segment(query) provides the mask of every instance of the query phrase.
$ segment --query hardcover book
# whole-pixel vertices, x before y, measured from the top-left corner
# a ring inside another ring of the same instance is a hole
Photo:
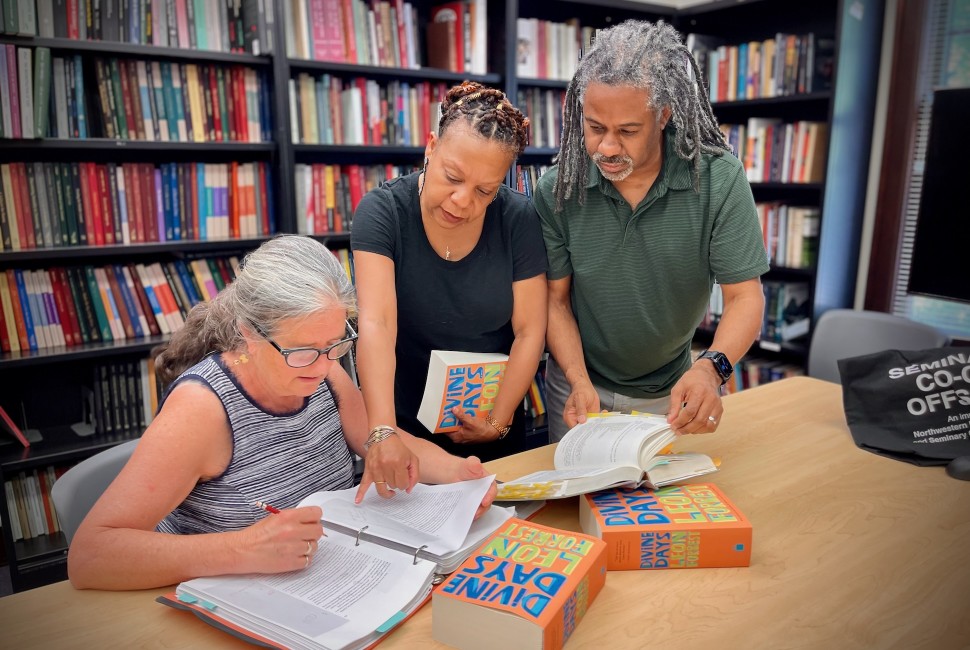
[[[461,421],[451,410],[457,406],[474,418],[483,418],[492,409],[504,375],[508,359],[507,355],[495,353],[480,353],[432,350],[425,390],[416,418],[432,433],[454,432],[461,428]]]
[[[632,487],[644,486],[657,488],[715,471],[718,467],[710,457],[699,453],[662,454],[677,437],[662,416],[611,414],[603,416],[591,414],[587,421],[570,429],[558,444],[554,457],[554,469],[535,472],[499,485],[497,500],[518,500],[563,498],[619,486]]]
[[[390,501],[377,496],[373,485],[361,505],[354,504],[355,489],[313,493],[298,505],[320,505],[324,512],[323,524],[327,535],[318,539],[318,549],[305,569],[277,575],[228,575],[194,579],[181,583],[173,594],[158,598],[163,604],[190,610],[228,632],[275,647],[345,649],[369,647],[426,602],[437,572],[453,570],[499,527],[512,520],[513,510],[494,506],[473,522],[474,513],[495,478],[490,476],[478,480],[431,486],[419,484],[408,494],[402,492]]]
[[[584,617],[605,583],[606,569],[605,542],[590,536],[557,529],[517,519],[510,519],[433,592],[432,636],[435,640],[465,650],[491,650],[495,648],[560,649]]]
[[[654,491],[643,489],[614,489],[586,495],[580,498],[580,523],[584,532],[604,540],[607,544],[607,566],[609,570],[727,567],[750,566],[752,543],[752,524],[718,487],[711,484],[689,484],[667,487]]]

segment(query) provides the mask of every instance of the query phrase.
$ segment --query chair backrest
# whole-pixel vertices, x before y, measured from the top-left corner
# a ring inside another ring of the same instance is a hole
[[[837,363],[839,359],[865,355],[890,349],[909,350],[927,349],[947,345],[949,337],[930,326],[888,313],[846,309],[832,309],[822,315],[815,326],[809,354],[808,374],[813,377],[841,384]]]
[[[51,489],[51,496],[60,526],[69,543],[82,521],[96,501],[119,473],[130,457],[139,441],[135,439],[121,444],[101,452],[82,461],[70,469],[57,479]]]

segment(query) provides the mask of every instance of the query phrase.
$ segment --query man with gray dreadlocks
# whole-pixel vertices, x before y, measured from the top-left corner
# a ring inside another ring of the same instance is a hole
[[[593,46],[584,56],[568,88],[564,107],[562,146],[554,167],[538,181],[533,197],[542,222],[549,262],[549,290],[547,390],[550,438],[554,442],[590,412],[639,410],[664,414],[678,433],[714,432],[722,415],[719,389],[760,331],[764,307],[760,276],[769,269],[752,193],[740,161],[729,153],[699,79],[698,69],[676,30],[662,22],[629,21],[597,33]],[[714,280],[721,285],[725,307],[710,349],[692,363],[690,345],[694,331],[706,312]]]

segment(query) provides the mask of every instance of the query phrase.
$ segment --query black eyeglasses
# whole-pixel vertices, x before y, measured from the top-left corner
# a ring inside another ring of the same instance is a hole
[[[254,329],[283,356],[288,366],[295,368],[300,368],[312,365],[322,354],[331,360],[338,360],[350,352],[358,336],[348,321],[346,325],[349,336],[323,349],[308,347],[284,349],[271,339],[261,327],[253,325]]]

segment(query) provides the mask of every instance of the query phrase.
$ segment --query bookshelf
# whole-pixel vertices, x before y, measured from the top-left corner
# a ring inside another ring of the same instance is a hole
[[[864,114],[873,99],[881,11],[867,11],[863,21],[847,17],[851,2],[824,0],[807,8],[782,0],[719,1],[677,12],[665,6],[623,0],[487,0],[488,33],[484,72],[473,74],[442,69],[316,59],[294,50],[286,35],[292,31],[291,0],[253,0],[239,5],[262,8],[254,24],[261,46],[246,41],[235,51],[224,51],[211,41],[201,50],[198,31],[194,43],[182,43],[168,24],[169,44],[0,33],[0,47],[49,49],[52,57],[79,57],[87,84],[97,79],[95,59],[140,61],[177,66],[239,67],[254,70],[265,86],[261,107],[265,119],[259,141],[168,141],[107,138],[98,119],[98,93],[87,93],[89,137],[12,139],[0,136],[0,158],[11,163],[96,163],[100,165],[262,164],[267,173],[267,192],[272,193],[272,228],[261,234],[208,240],[188,239],[42,247],[0,251],[0,271],[169,263],[209,257],[227,259],[252,249],[273,232],[304,232],[307,207],[298,202],[297,170],[308,166],[417,167],[423,156],[423,142],[377,141],[365,144],[302,142],[292,121],[291,84],[306,75],[316,80],[326,75],[347,83],[359,78],[385,88],[392,84],[453,84],[467,78],[501,88],[514,100],[521,91],[565,91],[566,80],[519,76],[514,51],[520,17],[601,28],[629,18],[670,21],[684,34],[693,32],[719,36],[730,42],[767,38],[778,32],[803,33],[813,29],[836,36],[836,72],[832,90],[802,95],[715,103],[720,122],[744,121],[750,117],[816,120],[831,124],[828,168],[821,183],[756,183],[752,187],[757,201],[788,201],[820,207],[822,218],[818,263],[810,269],[773,268],[768,279],[809,283],[813,311],[845,304],[855,282],[853,242],[858,240],[869,134]],[[44,438],[25,452],[12,444],[0,445],[0,480],[52,466],[66,466],[139,433],[77,436],[69,425],[88,419],[79,387],[91,385],[94,369],[101,364],[141,361],[164,334],[0,354],[0,403],[20,426],[38,429]],[[0,499],[3,543],[16,591],[65,577],[66,544],[58,534],[13,540],[7,499]],[[803,365],[807,348],[794,342],[758,352],[771,358]],[[440,1],[414,0],[410,4],[412,25],[425,26]],[[312,233],[332,248],[347,252],[350,234],[329,228]],[[520,164],[549,164],[557,148],[547,145],[527,149]],[[425,31],[418,29],[416,57],[425,62]],[[543,425],[542,416],[533,423],[531,441],[537,444]],[[304,1],[303,6],[333,6],[333,0]],[[862,47],[839,48],[849,38]],[[213,15],[227,31],[230,19]],[[406,5],[393,0],[387,10]],[[698,331],[698,342],[711,333]]]

